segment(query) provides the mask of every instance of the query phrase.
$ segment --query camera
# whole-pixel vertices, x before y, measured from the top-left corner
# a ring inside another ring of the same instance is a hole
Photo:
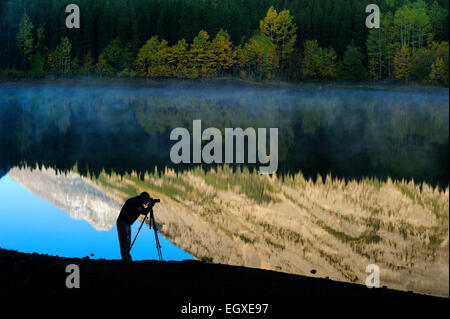
[[[152,208],[155,204],[160,202],[160,199],[157,199],[149,198],[148,201],[143,204],[143,207],[146,208]]]
[[[153,206],[157,203],[160,203],[160,199],[155,199],[151,198],[149,199],[149,203],[152,207]]]

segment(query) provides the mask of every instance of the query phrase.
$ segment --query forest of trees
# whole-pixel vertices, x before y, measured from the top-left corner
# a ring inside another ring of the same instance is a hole
[[[417,81],[448,86],[449,62],[448,27],[448,0],[381,0],[377,2],[381,10],[381,28],[368,30],[365,24],[367,14],[364,10],[371,0],[80,0],[76,1],[62,0],[5,0],[0,5],[0,72],[3,77],[43,77],[47,75],[66,76],[77,75],[107,77],[121,76],[163,78],[191,78],[229,76],[254,79],[315,80],[338,80],[353,81],[380,80]],[[65,25],[65,7],[70,3],[78,3],[81,13],[81,29],[67,29]]]

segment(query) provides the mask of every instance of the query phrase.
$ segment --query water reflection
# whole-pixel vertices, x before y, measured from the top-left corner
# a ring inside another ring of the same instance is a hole
[[[193,119],[201,119],[203,127],[216,127],[222,130],[227,127],[279,127],[279,174],[301,172],[306,176],[331,173],[336,177],[351,178],[372,177],[406,179],[444,185],[448,185],[448,90],[428,93],[393,91],[305,88],[295,89],[246,87],[238,88],[190,86],[179,84],[166,87],[96,87],[53,85],[35,85],[0,85],[0,169],[4,169],[26,163],[32,166],[36,164],[61,170],[71,170],[76,163],[80,173],[98,175],[101,170],[122,174],[133,170],[139,172],[172,166],[169,157],[171,144],[169,138],[170,131],[176,127],[191,128]]]
[[[375,263],[382,267],[385,286],[448,297],[448,151],[449,127],[448,90],[438,89],[428,93],[393,89],[389,90],[273,87],[204,87],[200,84],[182,83],[165,85],[120,87],[116,86],[18,85],[0,85],[0,176],[7,173],[17,180],[39,176],[40,181],[30,179],[26,187],[75,216],[80,213],[99,228],[108,228],[114,220],[107,211],[118,212],[117,204],[145,190],[162,201],[155,212],[161,231],[170,241],[196,258],[203,260],[304,274],[316,268],[317,276],[340,280],[364,283],[366,265]],[[203,127],[279,127],[279,170],[277,176],[260,176],[247,167],[220,167],[174,166],[170,161],[170,131],[176,127],[190,128],[193,119],[201,119]],[[1,219],[13,224],[7,217],[16,216],[12,209]],[[155,250],[152,243],[144,249]],[[54,175],[55,170],[68,175]]]
[[[67,257],[83,257],[113,259],[120,259],[119,247],[116,228],[112,227],[120,210],[120,206],[87,182],[74,174],[64,175],[57,175],[51,170],[21,170],[14,168],[7,175],[0,179],[0,201],[2,205],[0,212],[0,247],[30,253],[34,252]],[[143,228],[133,249],[134,260],[157,259],[155,240],[152,232]],[[176,260],[193,259],[190,255],[164,238],[160,239],[163,249],[165,260]],[[132,231],[136,235],[138,225],[134,225]]]

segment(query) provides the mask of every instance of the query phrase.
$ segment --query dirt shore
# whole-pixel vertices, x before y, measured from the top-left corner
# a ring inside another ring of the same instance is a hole
[[[145,289],[147,297],[152,295],[177,298],[208,299],[233,298],[273,298],[289,300],[306,299],[313,300],[317,299],[342,300],[388,299],[428,300],[447,300],[441,298],[383,288],[377,289],[369,289],[362,285],[333,281],[326,278],[316,278],[258,269],[201,262],[192,260],[159,262],[154,260],[126,263],[116,260],[66,258],[44,255],[23,253],[0,249],[0,293],[14,293],[85,294],[94,294],[121,295],[138,294]],[[80,269],[80,289],[68,289],[65,284],[68,274],[65,267],[70,264],[77,264]]]

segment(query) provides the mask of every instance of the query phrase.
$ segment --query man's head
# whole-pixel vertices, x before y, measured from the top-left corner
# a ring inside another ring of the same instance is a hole
[[[140,204],[144,204],[148,203],[151,197],[150,196],[147,192],[142,192],[139,196],[139,198]]]

